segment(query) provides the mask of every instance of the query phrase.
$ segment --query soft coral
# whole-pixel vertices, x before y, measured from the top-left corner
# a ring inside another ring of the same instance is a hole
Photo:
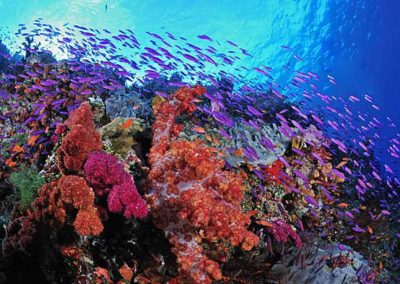
[[[209,283],[213,280],[222,279],[222,273],[217,262],[208,258],[201,244],[206,243],[213,244],[219,252],[225,252],[226,248],[223,243],[228,243],[233,246],[241,245],[243,249],[249,250],[258,243],[258,237],[246,229],[250,222],[250,214],[242,213],[240,205],[243,195],[242,181],[239,175],[223,170],[224,162],[216,157],[215,149],[205,146],[200,140],[194,141],[175,140],[182,127],[174,122],[178,116],[186,112],[192,112],[196,109],[193,99],[205,92],[204,88],[198,86],[194,88],[183,88],[179,90],[172,96],[170,101],[162,103],[156,113],[156,119],[153,125],[153,143],[149,157],[151,168],[149,175],[149,191],[147,197],[151,206],[156,225],[165,231],[173,247],[172,251],[177,257],[181,274],[178,279],[191,281],[195,283]]]
[[[102,152],[92,152],[88,157],[84,167],[85,176],[90,183],[96,190],[98,195],[101,196],[108,192],[108,207],[111,212],[124,212],[124,216],[127,218],[133,217],[142,218],[147,215],[147,207],[145,202],[141,197],[138,192],[131,175],[125,171],[123,164],[115,157]]]

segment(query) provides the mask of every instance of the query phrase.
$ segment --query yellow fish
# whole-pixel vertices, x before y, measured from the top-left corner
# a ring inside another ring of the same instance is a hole
[[[152,101],[152,104],[154,113],[157,113],[159,106],[165,101],[166,101],[163,97],[159,96],[155,96]]]

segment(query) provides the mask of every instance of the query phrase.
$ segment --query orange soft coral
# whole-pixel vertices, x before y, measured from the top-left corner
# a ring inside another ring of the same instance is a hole
[[[56,229],[61,228],[65,224],[66,216],[66,211],[63,207],[63,203],[61,199],[61,193],[57,185],[57,180],[51,182],[44,185],[39,189],[38,196],[33,203],[33,215],[36,220],[56,228]]]
[[[72,213],[69,209],[69,205],[78,210],[74,223],[74,227],[77,233],[84,236],[91,235],[98,235],[103,231],[103,226],[96,208],[94,205],[94,192],[87,184],[85,179],[81,177],[69,175],[70,176],[63,176],[59,179],[44,185],[39,191],[39,195],[33,204],[34,210],[33,215],[37,221],[43,222],[56,228],[60,228],[65,224],[67,213]]]
[[[153,210],[153,215],[156,225],[165,231],[173,247],[172,251],[176,255],[181,274],[178,279],[185,279],[194,283],[209,283],[213,280],[222,279],[222,274],[217,262],[208,258],[206,251],[202,248],[202,243],[208,243],[215,247],[219,253],[227,252],[223,242],[228,243],[233,246],[241,245],[243,249],[249,250],[258,243],[258,237],[246,229],[250,222],[250,214],[246,214],[241,211],[240,205],[243,195],[242,181],[239,175],[232,172],[222,170],[224,162],[216,157],[215,149],[206,146],[200,141],[188,141],[176,140],[177,129],[181,129],[175,123],[175,118],[184,112],[191,112],[196,109],[191,100],[205,92],[202,87],[190,88],[183,88],[177,91],[172,97],[170,102],[165,102],[161,104],[156,115],[156,120],[153,125],[154,137],[149,157],[151,168],[149,175],[149,189],[147,198]]]

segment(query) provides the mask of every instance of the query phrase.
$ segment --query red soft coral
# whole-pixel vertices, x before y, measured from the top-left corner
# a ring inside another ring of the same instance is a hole
[[[164,102],[159,107],[153,127],[153,143],[149,157],[151,168],[149,175],[149,189],[147,198],[153,210],[153,215],[156,225],[165,231],[173,247],[172,252],[176,255],[181,273],[179,279],[185,279],[195,283],[209,283],[213,280],[222,279],[222,274],[217,262],[209,259],[200,243],[211,243],[218,252],[226,252],[226,247],[222,244],[227,242],[234,247],[241,244],[243,249],[249,250],[258,243],[258,237],[245,228],[250,224],[250,214],[246,214],[241,211],[240,205],[243,195],[242,181],[239,175],[223,170],[224,162],[216,157],[215,149],[206,146],[200,141],[177,141],[176,137],[180,128],[175,123],[175,118],[185,112],[191,112],[195,110],[195,106],[192,100],[206,91],[200,86],[191,89],[183,87],[173,95],[170,102]]]
[[[268,180],[273,181],[279,184],[282,184],[282,181],[279,179],[281,178],[280,174],[283,168],[284,164],[280,160],[276,160],[274,163],[266,168],[265,171],[267,175]]]
[[[91,208],[79,210],[75,220],[73,224],[76,231],[79,235],[87,236],[90,235],[99,235],[103,230],[103,225],[99,217],[99,214],[95,207],[89,207]]]
[[[44,223],[53,227],[57,229],[62,227],[64,225],[66,218],[66,211],[63,207],[63,203],[61,199],[61,194],[60,190],[57,185],[57,180],[43,185],[38,192],[38,197],[34,200],[33,205],[34,210],[33,215],[36,220]]]
[[[89,102],[83,102],[80,106],[80,107],[70,113],[69,117],[64,123],[64,125],[71,129],[76,125],[83,125],[85,126],[89,129],[94,130],[95,128],[94,120],[94,116],[91,108]]]
[[[15,250],[20,250],[26,253],[29,253],[29,249],[32,242],[33,242],[37,232],[37,225],[33,218],[29,216],[23,216],[17,205],[13,210],[11,215],[11,219],[9,223],[5,227],[5,236],[2,243],[2,252],[4,257],[11,253]]]
[[[83,165],[89,153],[95,151],[100,151],[102,148],[101,135],[96,131],[93,119],[93,115],[91,111],[90,106],[86,101],[77,109],[72,112],[69,119],[64,123],[70,130],[63,139],[61,146],[57,151],[59,168],[64,174],[73,173],[78,173],[82,171]]]

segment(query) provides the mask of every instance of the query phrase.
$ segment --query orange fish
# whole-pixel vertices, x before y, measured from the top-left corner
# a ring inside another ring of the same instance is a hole
[[[367,226],[367,229],[370,234],[373,234],[373,229],[369,226]]]
[[[335,168],[340,168],[347,164],[348,160],[344,160],[340,162]]]
[[[38,135],[34,136],[31,136],[28,141],[28,145],[30,145],[30,146],[34,145],[38,138]]]
[[[345,203],[341,202],[343,203],[339,203],[338,206],[338,207],[345,208],[349,206],[349,204]]]
[[[6,164],[7,166],[12,167],[16,166],[16,163],[15,162],[10,159],[12,158],[10,158],[6,160]]]
[[[200,134],[204,134],[205,133],[205,129],[202,127],[194,127],[193,130],[198,133]]]
[[[19,146],[20,145],[15,145],[13,149],[14,152],[19,153],[23,152],[24,151],[23,147]]]
[[[262,220],[259,220],[255,222],[263,226],[269,227],[273,227],[274,226],[270,223],[266,221]]]
[[[129,119],[127,120],[119,126],[121,127],[119,128],[126,129],[132,126],[132,125],[134,121],[133,119]]]
[[[212,141],[212,137],[210,135],[206,134],[205,137],[207,141],[211,142]]]
[[[243,156],[244,152],[243,153],[243,148],[241,148],[236,150],[232,153],[236,156],[239,156],[237,157]]]
[[[213,143],[217,146],[220,146],[220,143],[219,138],[218,140],[215,136],[213,139]]]

